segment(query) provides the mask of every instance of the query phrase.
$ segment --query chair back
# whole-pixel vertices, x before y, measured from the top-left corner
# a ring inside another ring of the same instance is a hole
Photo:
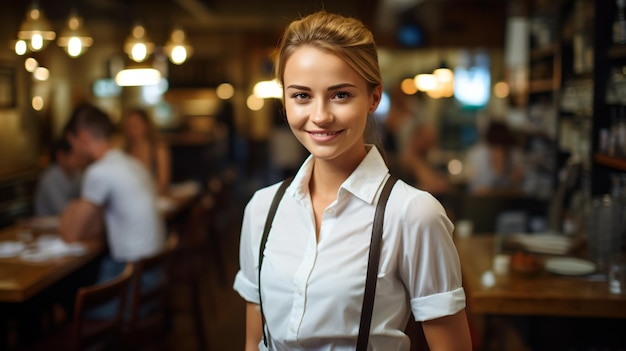
[[[74,323],[72,335],[76,349],[81,350],[96,345],[109,343],[113,340],[119,340],[121,335],[122,317],[125,306],[127,293],[127,289],[134,271],[134,267],[132,263],[128,263],[120,275],[108,281],[94,285],[83,287],[78,289],[75,302]],[[115,315],[112,319],[95,321],[85,318],[85,311],[108,303],[117,299],[119,301],[117,307]]]
[[[135,262],[135,271],[132,283],[132,295],[130,303],[130,317],[125,329],[125,331],[133,340],[133,342],[139,342],[141,332],[145,334],[156,328],[163,328],[166,322],[166,314],[168,307],[167,303],[169,292],[168,286],[170,281],[169,277],[171,268],[171,260],[175,251],[178,247],[179,239],[176,234],[170,234],[165,247],[162,251],[155,255],[141,259]]]

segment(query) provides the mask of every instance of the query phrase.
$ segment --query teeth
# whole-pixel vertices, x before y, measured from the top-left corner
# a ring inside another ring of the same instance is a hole
[[[322,137],[325,136],[329,136],[338,134],[340,132],[327,132],[323,133],[312,133],[313,135]]]

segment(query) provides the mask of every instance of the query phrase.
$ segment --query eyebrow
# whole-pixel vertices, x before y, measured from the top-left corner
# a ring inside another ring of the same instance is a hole
[[[356,85],[348,83],[342,83],[340,84],[334,85],[327,88],[327,91],[331,91],[350,87],[355,88],[356,88]],[[287,86],[287,89],[294,89],[301,90],[310,91],[312,90],[308,87],[299,85],[291,85]]]

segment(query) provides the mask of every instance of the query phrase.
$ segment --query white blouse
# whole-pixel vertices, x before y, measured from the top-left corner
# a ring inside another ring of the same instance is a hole
[[[261,279],[264,311],[272,343],[272,350],[354,350],[358,333],[368,259],[369,246],[376,204],[389,171],[376,148],[372,146],[366,157],[340,188],[337,198],[324,212],[319,237],[316,241],[314,214],[308,188],[313,162],[311,156],[306,160],[280,202],[266,246]],[[429,194],[399,181],[391,192],[386,210],[376,293],[368,350],[410,350],[410,341],[403,332],[411,311],[418,322],[454,314],[465,307],[465,295],[461,283],[461,273],[458,255],[451,236],[453,226],[440,203]],[[240,243],[240,270],[235,277],[234,288],[246,301],[258,304],[258,251],[267,214],[278,183],[256,192],[245,208]],[[261,341],[260,350],[266,349]]]

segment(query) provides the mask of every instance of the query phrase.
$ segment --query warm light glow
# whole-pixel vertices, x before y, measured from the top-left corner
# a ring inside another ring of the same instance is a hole
[[[253,111],[257,111],[264,107],[264,99],[254,95],[250,95],[247,99],[246,104],[249,109]]]
[[[27,58],[25,61],[24,66],[25,64],[25,69],[29,72],[33,72],[39,65],[37,60],[33,58]]]
[[[420,91],[428,92],[429,91],[437,89],[437,81],[436,77],[432,74],[419,74],[415,76],[415,84]]]
[[[32,99],[31,104],[33,109],[37,111],[41,111],[43,109],[44,105],[44,99],[40,96],[34,96]]]
[[[172,63],[179,65],[185,62],[192,53],[193,51],[192,47],[187,43],[185,33],[182,29],[178,28],[173,30],[170,36],[169,40],[165,46],[165,51],[169,58]]]
[[[504,98],[508,97],[510,92],[509,85],[505,82],[499,82],[494,85],[494,94],[499,98]]]
[[[221,83],[216,89],[216,93],[218,97],[219,98],[223,100],[227,100],[233,97],[235,91],[233,85],[229,83]]]
[[[161,78],[161,75],[159,71],[153,68],[133,68],[129,69],[125,69],[121,71],[116,75],[115,79],[116,83],[120,86],[138,86],[151,85],[158,84]]]
[[[437,79],[441,82],[450,82],[452,81],[454,76],[452,70],[451,70],[447,68],[439,68],[433,71],[433,73]]]
[[[282,88],[276,79],[269,81],[261,81],[255,84],[253,90],[253,94],[257,97],[262,99],[269,98],[282,98],[283,94]]]
[[[18,32],[18,39],[23,40],[26,42],[30,50],[34,51],[38,51],[44,48],[48,42],[55,39],[56,33],[52,30],[52,26],[46,18],[42,11],[38,8],[37,3],[34,3],[28,11],[26,15],[26,19],[22,23]]]
[[[48,80],[50,74],[48,69],[44,67],[38,67],[34,70],[33,75],[33,77],[37,80],[41,81],[45,81]]]
[[[84,20],[75,13],[72,13],[68,19],[66,29],[61,34],[57,41],[58,45],[64,48],[70,57],[77,57],[84,53],[93,43],[93,39],[89,35],[82,24]]]
[[[146,60],[149,55],[153,52],[154,48],[154,44],[149,41],[146,36],[146,32],[144,27],[140,25],[135,25],[132,30],[132,34],[127,39],[124,46],[124,50],[134,62],[142,62]]]
[[[32,35],[31,40],[31,46],[33,50],[34,51],[38,51],[42,49],[43,47],[43,38],[41,34],[40,33],[36,33]]]
[[[28,46],[27,48],[27,43],[23,40],[17,40],[15,44],[15,51],[17,55],[23,55],[27,52]]]
[[[147,48],[145,44],[143,43],[138,43],[134,44],[131,50],[131,57],[134,61],[139,62],[140,62],[144,61],[147,57]]]
[[[172,63],[177,64],[181,64],[185,62],[187,58],[187,51],[185,47],[180,45],[178,45],[173,48],[171,53],[170,56]]]
[[[403,93],[407,95],[411,95],[416,94],[418,90],[414,79],[408,78],[405,79],[401,81],[401,89]]]
[[[448,168],[448,172],[452,175],[457,175],[461,174],[463,169],[463,165],[461,161],[457,159],[453,159],[449,161],[447,168]]]

